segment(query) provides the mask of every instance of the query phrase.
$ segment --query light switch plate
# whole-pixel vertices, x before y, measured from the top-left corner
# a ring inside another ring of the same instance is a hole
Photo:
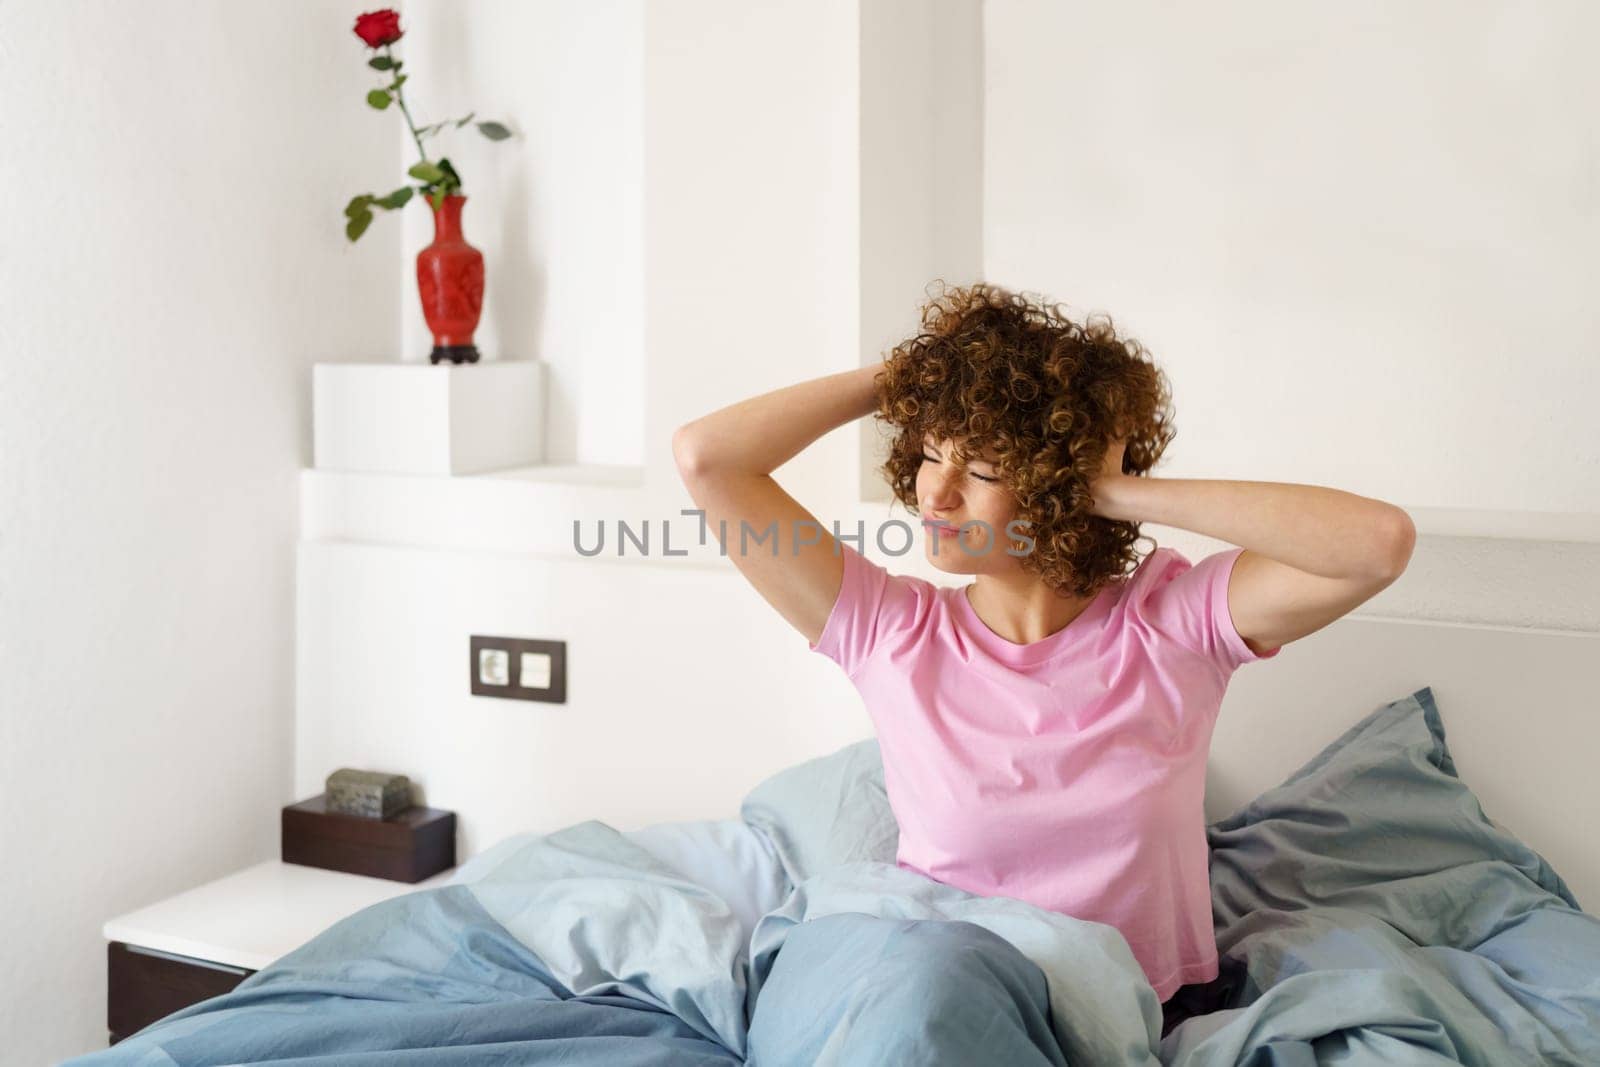
[[[518,685],[523,688],[534,689],[548,689],[551,682],[551,658],[548,653],[522,652],[520,656],[519,678]]]
[[[476,695],[555,703],[566,703],[566,645],[564,641],[473,635],[470,639],[470,672],[471,692]]]

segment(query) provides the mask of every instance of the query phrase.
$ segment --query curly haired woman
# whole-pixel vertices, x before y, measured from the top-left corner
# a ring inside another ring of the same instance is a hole
[[[947,290],[924,306],[922,328],[878,365],[807,381],[732,405],[678,428],[672,445],[684,482],[712,529],[728,522],[796,530],[816,520],[774,481],[770,473],[825,433],[872,413],[895,429],[885,473],[896,498],[921,517],[925,556],[940,572],[971,577],[965,585],[941,585],[887,571],[836,536],[793,536],[794,552],[731,552],[735,564],[761,595],[821,653],[843,668],[862,696],[880,742],[887,795],[900,827],[898,865],[976,894],[1007,896],[1120,929],[1174,1025],[1174,994],[1218,978],[1202,801],[1212,729],[1231,673],[1338,619],[1394,582],[1409,562],[1416,532],[1406,512],[1388,503],[1310,484],[1150,478],[1174,433],[1167,380],[1138,342],[1118,338],[1107,320],[1079,325],[1051,306],[986,283]],[[1236,545],[1193,563],[1168,547],[1135,556],[1143,521],[1194,531]]]

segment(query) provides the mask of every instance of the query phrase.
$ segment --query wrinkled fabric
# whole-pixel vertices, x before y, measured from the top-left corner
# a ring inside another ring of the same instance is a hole
[[[759,989],[749,988],[751,946],[759,946],[762,981],[797,922],[842,908],[890,919],[969,920],[983,953],[1017,980],[1007,984],[985,966],[959,968],[940,979],[942,995],[1001,1003],[1011,998],[1024,1040],[1134,1047],[1151,1063],[1159,1006],[1117,931],[1041,911],[1020,901],[979,898],[885,864],[865,863],[818,875],[771,905],[747,943],[738,918],[724,901],[603,822],[590,820],[551,834],[515,838],[477,857],[450,884],[381,902],[351,916],[225,994],[172,1015],[112,1048],[75,1061],[78,1067],[106,1064],[337,1063],[364,1062],[415,1062],[708,1063],[745,1061],[750,1019],[760,1006]],[[915,1001],[883,992],[884,1027],[891,1033],[916,1025]],[[952,1058],[970,1050],[971,1034],[946,1028],[928,1037]],[[790,991],[788,1007],[769,1010],[770,1021],[789,1010],[816,1014],[823,1005]],[[1055,1033],[1039,1030],[1041,1007],[1057,1012]],[[903,975],[868,968],[869,983],[905,980]],[[1081,1010],[1084,1038],[1058,1025]],[[626,1059],[615,1052],[622,1038],[637,1040]]]
[[[772,864],[740,862],[764,874],[740,910],[763,909],[752,932],[713,886],[728,880],[674,867],[606,823],[590,820],[551,834],[512,837],[463,865],[451,885],[404,894],[351,915],[226,993],[169,1016],[114,1047],[68,1061],[73,1067],[277,1064],[292,1067],[539,1064],[698,1067],[734,1063],[826,1062],[1153,1064],[1171,1067],[1600,1064],[1600,921],[1580,910],[1558,874],[1533,850],[1488,818],[1454,770],[1431,691],[1423,690],[1366,716],[1282,785],[1209,829],[1221,967],[1214,997],[1186,998],[1167,1013],[1181,1019],[1162,1036],[1163,1009],[1119,930],[1008,898],[978,896],[880,860],[833,860],[883,843],[876,820],[786,819],[810,772],[822,772],[847,796],[873,775],[865,748],[849,753],[847,774],[826,760],[762,793],[764,818],[789,845],[799,882],[775,878],[776,848],[765,831],[750,839],[773,849]]]
[[[70,1067],[200,1067],[240,1063],[268,1063],[282,1067],[495,1067],[542,1063],[579,1067],[726,1067],[743,1059],[652,1001],[620,993],[575,994],[531,950],[484,910],[469,887],[449,885],[387,899],[354,914],[248,978],[232,991],[176,1012],[109,1048],[66,1061]]]
[[[1185,1021],[1163,1043],[1163,1060],[1189,1065],[1232,1064],[1238,1056],[1270,1047],[1277,1063],[1332,1063],[1350,1055],[1377,1062],[1600,1065],[1600,920],[1583,912],[1563,879],[1534,849],[1491,819],[1455,767],[1434,693],[1427,687],[1366,714],[1282,783],[1208,829],[1217,938],[1224,969],[1239,976],[1226,1011]]]
[[[1012,898],[977,896],[889,864],[861,861],[817,875],[798,886],[781,907],[760,920],[751,941],[749,986],[753,1015],[765,982],[791,933],[814,920],[847,912],[885,919],[957,921],[982,928],[1007,942],[1045,975],[1053,1034],[1069,1063],[1154,1065],[1161,1020],[1160,1003],[1120,933],[1110,926],[1067,917]]]
[[[835,1067],[854,1064],[915,1064],[919,1067],[965,1067],[988,1063],[1019,1067],[1066,1067],[1067,1062],[1052,1031],[1047,984],[1042,971],[1006,941],[980,926],[957,920],[892,919],[845,911],[802,922],[789,930],[764,980],[749,1031],[748,1063],[755,1067]]]

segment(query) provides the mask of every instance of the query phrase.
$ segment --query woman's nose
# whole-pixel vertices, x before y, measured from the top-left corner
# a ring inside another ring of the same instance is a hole
[[[948,510],[959,502],[959,494],[957,490],[959,485],[958,476],[941,473],[934,475],[926,495],[928,504],[937,510]]]

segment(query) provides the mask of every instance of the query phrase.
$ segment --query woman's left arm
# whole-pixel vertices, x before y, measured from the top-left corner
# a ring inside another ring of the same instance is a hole
[[[1407,567],[1415,542],[1415,527],[1406,511],[1389,503],[1325,487],[1293,483],[1159,478],[1121,474],[1122,446],[1118,443],[1107,453],[1106,472],[1095,482],[1093,513],[1114,520],[1155,523],[1189,530],[1243,547],[1229,580],[1228,605],[1237,631],[1258,654],[1307,635],[1346,614],[1394,582]]]

